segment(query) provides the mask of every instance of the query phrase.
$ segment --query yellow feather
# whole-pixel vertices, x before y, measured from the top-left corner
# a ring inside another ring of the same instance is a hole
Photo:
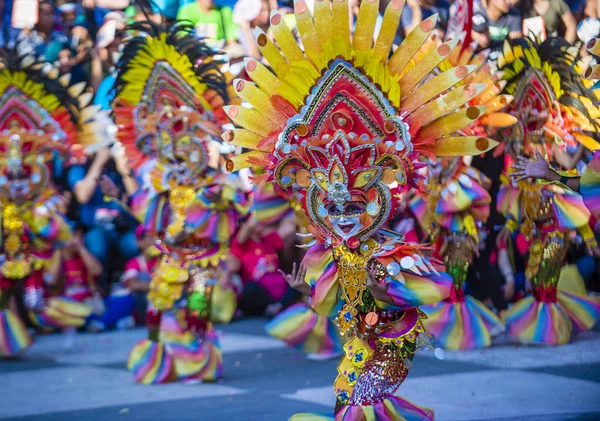
[[[223,133],[222,138],[226,141],[240,147],[256,150],[259,150],[258,146],[263,137],[259,135],[248,130],[242,129],[233,129]],[[269,152],[269,147],[265,147],[264,150]]]
[[[412,112],[427,102],[460,82],[472,72],[477,67],[473,65],[466,65],[468,66],[453,68],[439,75],[428,81],[404,98],[400,108],[403,114],[407,114]]]
[[[248,108],[243,106],[237,106],[225,106],[223,108],[231,120],[239,126],[243,127],[259,135],[266,137],[271,133],[282,129],[284,127],[281,127],[274,122],[270,120],[265,116],[261,114],[255,109]]]
[[[460,109],[441,118],[428,125],[420,130],[419,135],[425,138],[438,138],[449,135],[469,125],[479,117],[485,110],[486,106],[481,106],[477,107],[471,107]]]
[[[458,42],[457,40],[453,40],[439,46],[416,64],[408,73],[401,78],[399,82],[401,91],[406,95],[431,72],[432,72],[439,63],[447,57],[454,48]]]
[[[279,79],[261,63],[253,59],[245,59],[245,67],[247,72],[250,77],[267,95],[272,96],[277,94],[280,83]]]
[[[379,55],[382,60],[387,60],[396,35],[405,1],[406,0],[394,0],[388,4],[383,19],[379,34],[374,48],[377,55]]]
[[[232,157],[227,163],[227,171],[236,171],[245,168],[249,168],[255,165],[250,162],[253,159],[267,159],[270,157],[267,153],[260,151],[252,151]]]
[[[300,0],[294,5],[298,30],[300,34],[303,46],[307,56],[312,60],[316,67],[321,67],[323,64],[320,59],[319,55],[321,52],[321,48],[317,37],[313,19],[307,5],[304,0]]]
[[[408,35],[399,48],[395,51],[390,60],[389,65],[390,71],[394,74],[400,74],[408,64],[413,57],[418,51],[433,31],[438,21],[438,15],[434,14],[415,27]]]
[[[354,34],[353,44],[353,48],[358,51],[371,49],[373,44],[373,37],[375,25],[379,10],[379,0],[365,0],[360,2],[360,8]]]
[[[600,149],[600,143],[594,139],[582,133],[574,132],[573,134],[579,143],[588,149],[592,151],[596,151],[596,150]]]
[[[345,50],[350,47],[349,6],[347,0],[333,0],[332,9],[332,20],[329,25],[332,25],[334,35],[335,34],[338,41],[340,50]]]
[[[272,10],[270,20],[271,24],[270,28],[277,42],[278,46],[289,63],[296,61],[304,60],[305,58],[294,37],[285,23],[283,18],[277,11]]]
[[[272,104],[268,95],[261,90],[253,83],[240,79],[235,79],[233,82],[233,86],[238,96],[248,103],[256,106],[260,106],[259,112],[274,121],[281,125],[285,125],[287,118],[276,108]]]
[[[513,53],[512,49],[508,41],[506,39],[503,44],[503,55],[506,62],[510,63],[514,61],[515,57]]]
[[[476,136],[463,136],[459,137],[451,137],[439,139],[431,149],[435,154],[437,156],[469,156],[481,154],[494,148],[499,143],[490,139]]]
[[[285,77],[288,65],[281,53],[262,30],[257,26],[255,29],[255,37],[259,48],[263,56],[267,61],[271,67],[279,77]]]
[[[331,31],[331,25],[332,19],[330,7],[329,0],[314,0],[314,21],[317,39],[321,45],[329,41],[332,37],[338,35]]]
[[[454,89],[448,93],[437,98],[431,101],[415,111],[410,117],[411,122],[420,126],[424,126],[463,105],[478,94],[484,86],[480,84],[473,84]]]

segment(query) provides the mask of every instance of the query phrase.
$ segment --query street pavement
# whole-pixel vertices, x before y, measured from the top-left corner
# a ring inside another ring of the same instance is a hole
[[[248,319],[220,327],[224,353],[225,377],[216,383],[202,384],[136,385],[126,367],[127,354],[134,344],[146,335],[143,329],[95,334],[79,334],[73,351],[64,352],[62,335],[37,336],[35,343],[21,361],[0,361],[0,420],[119,421],[244,421],[248,420],[284,421],[296,412],[330,412],[334,401],[332,383],[336,375],[337,360],[310,361],[301,353],[264,334],[264,319]],[[504,421],[542,421],[600,420],[600,331],[578,335],[574,343],[562,347],[520,346],[501,336],[490,349],[455,353],[447,351],[445,360],[437,360],[431,352],[421,352],[415,359],[410,374],[398,393],[416,403],[435,408],[436,420],[457,421],[485,420]]]

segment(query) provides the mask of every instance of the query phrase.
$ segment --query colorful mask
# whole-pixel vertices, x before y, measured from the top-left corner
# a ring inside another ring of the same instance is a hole
[[[87,107],[92,97],[92,93],[84,93],[86,83],[70,84],[70,75],[66,74],[57,79],[58,70],[48,63],[36,62],[30,57],[19,59],[10,55],[4,62],[0,63],[0,199],[11,201],[31,200],[36,198],[47,184],[50,177],[50,162],[57,152],[64,158],[81,155],[87,147],[101,141],[100,136],[107,131],[101,128],[100,116],[104,116],[95,106]]]
[[[212,112],[211,100],[223,101],[222,96],[226,96],[224,79],[212,61],[207,60],[211,53],[204,45],[194,40],[188,29],[176,25],[165,30],[147,23],[142,23],[146,35],[139,35],[127,43],[119,64],[116,85],[117,93],[114,103],[116,120],[119,130],[118,137],[125,147],[134,167],[138,167],[149,158],[156,158],[157,164],[152,171],[152,183],[158,192],[170,190],[178,186],[197,187],[204,183],[209,160],[207,142],[218,138],[220,132],[219,123]],[[193,48],[186,45],[193,40]]]
[[[521,144],[513,147],[516,151],[523,148],[528,155],[533,150],[528,146],[554,142],[560,145],[574,146],[578,142],[593,149],[600,147],[595,138],[596,128],[590,123],[590,115],[598,112],[593,95],[586,87],[586,82],[577,74],[575,58],[568,53],[565,42],[556,38],[551,38],[538,45],[526,38],[506,43],[498,64],[507,82],[505,91],[515,97],[509,111],[518,119],[518,126],[504,135],[506,139]]]
[[[311,230],[318,240],[334,246],[345,244],[352,249],[368,247],[366,240],[379,233],[394,211],[390,186],[415,184],[422,157],[477,154],[492,148],[496,143],[484,137],[462,136],[456,132],[480,117],[480,111],[465,104],[480,93],[483,86],[473,84],[456,87],[469,73],[465,67],[452,68],[436,77],[438,65],[451,54],[457,42],[442,44],[417,62],[412,60],[435,27],[436,16],[424,21],[405,43],[390,54],[401,8],[394,1],[388,6],[381,31],[374,45],[372,36],[377,14],[378,3],[362,2],[353,42],[350,41],[346,1],[336,1],[331,5],[327,2],[316,2],[314,20],[304,2],[296,3],[296,16],[305,54],[298,48],[280,15],[275,12],[271,16],[271,27],[277,43],[273,43],[265,34],[259,33],[257,39],[261,52],[274,70],[274,74],[252,58],[246,62],[246,71],[255,84],[243,81],[234,81],[238,95],[251,104],[253,108],[232,106],[226,109],[230,118],[243,129],[235,129],[224,134],[224,139],[253,150],[229,161],[229,170],[260,165],[281,188],[288,189],[297,184],[305,197],[303,205],[311,220]],[[319,33],[319,43],[315,42],[314,33]]]

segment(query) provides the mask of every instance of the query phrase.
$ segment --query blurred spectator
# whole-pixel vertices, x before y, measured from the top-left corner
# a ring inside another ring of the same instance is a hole
[[[586,3],[585,4],[584,15],[585,17],[597,19],[600,18],[599,9],[600,5],[600,1],[592,1],[592,0]]]
[[[215,5],[213,0],[196,0],[195,2],[181,6],[177,14],[177,20],[189,21],[196,29],[197,36],[206,38],[213,47],[222,47],[236,43],[238,36],[238,29],[233,19],[233,13],[231,8],[227,7],[223,7]]]
[[[577,23],[567,4],[562,0],[521,0],[520,5],[520,12],[524,20],[525,19],[538,16],[542,16],[545,26],[547,37],[556,36],[563,36],[569,43],[573,44],[577,38]],[[564,26],[564,32],[560,30],[561,24]]]
[[[118,11],[122,12],[129,6],[130,0],[82,0],[82,6],[86,9],[89,20],[93,23],[94,29],[99,28],[105,21],[105,16],[112,11]]]
[[[94,104],[99,106],[104,110],[109,110],[115,94],[113,87],[115,82],[115,78],[112,72],[116,63],[125,28],[125,15],[120,12],[113,12],[105,16],[106,21],[97,33],[95,48],[91,52],[92,56],[91,75],[90,83],[96,94],[94,100]]]
[[[58,53],[67,42],[67,38],[62,32],[55,29],[55,8],[52,2],[48,0],[43,0],[39,2],[38,13],[38,21],[34,28],[21,30],[17,38],[17,51],[20,56],[25,55],[32,55],[46,58],[49,51],[52,57],[50,61],[54,61],[58,58]]]
[[[136,256],[139,252],[134,232],[136,225],[135,219],[125,211],[120,203],[127,201],[127,196],[137,190],[137,183],[131,172],[125,155],[120,153],[111,158],[111,149],[103,148],[90,158],[88,166],[76,165],[70,168],[68,175],[68,184],[80,206],[80,223],[86,228],[85,243],[90,252],[105,266],[105,273],[110,250],[116,251],[127,260]]]
[[[147,305],[147,299],[146,295],[148,291],[153,270],[158,261],[157,249],[153,246],[153,238],[144,228],[141,224],[135,231],[138,248],[142,253],[126,263],[124,272],[121,278],[121,282],[128,290],[134,299],[136,311],[140,321],[144,321]]]
[[[233,10],[233,19],[240,29],[240,41],[244,49],[245,55],[250,56],[258,60],[261,60],[261,54],[255,39],[254,30],[259,27],[265,34],[268,30],[269,26],[269,4],[268,0],[238,0]]]
[[[46,57],[47,61],[55,61],[56,64],[61,74],[71,73],[71,79],[72,83],[77,83],[83,81],[87,82],[89,79],[89,62],[93,48],[93,43],[87,30],[81,26],[76,26],[69,32],[69,41],[61,46],[54,60],[54,52]]]
[[[409,33],[423,20],[428,18],[434,14],[438,14],[439,16],[438,25],[435,30],[436,36],[440,39],[444,39],[446,29],[448,25],[450,4],[447,0],[407,0],[406,5],[402,12],[401,24],[404,29],[405,37]]]
[[[510,38],[517,38],[521,37],[522,31],[522,22],[520,14],[516,9],[512,8],[510,0],[482,0],[482,4],[476,4],[474,9],[472,38],[478,45],[480,49],[488,49],[497,50],[501,48],[504,40]]]
[[[253,216],[241,226],[237,235],[233,240],[231,246],[231,253],[236,259],[228,260],[228,273],[224,274],[222,283],[226,284],[233,273],[238,272],[242,279],[244,286],[239,308],[243,315],[252,316],[259,316],[264,314],[268,306],[283,299],[287,289],[287,283],[283,276],[278,272],[280,265],[278,254],[284,250],[285,246],[284,242],[288,231],[287,224],[283,226],[283,231],[279,230],[280,226],[278,223],[269,225],[263,224]],[[292,229],[295,230],[295,223],[292,221]]]
[[[12,4],[12,0],[0,0],[0,12],[2,17],[0,19],[0,49],[5,48],[14,48],[18,32],[19,31],[11,27]]]
[[[74,2],[64,2],[57,6],[57,10],[59,13],[59,18],[60,28],[66,36],[70,36],[71,32],[75,26],[81,26],[85,27],[86,23],[84,15],[81,12],[80,8],[78,4]]]

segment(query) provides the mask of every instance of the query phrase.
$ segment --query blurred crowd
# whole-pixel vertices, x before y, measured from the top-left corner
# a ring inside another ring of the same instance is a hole
[[[145,16],[143,9],[127,0],[39,0],[37,18],[32,26],[15,28],[17,0],[0,0],[3,19],[0,23],[0,48],[16,49],[20,55],[31,54],[56,65],[60,73],[71,73],[72,81],[86,82],[94,93],[94,103],[109,110],[113,96],[114,70],[129,23],[147,19],[192,22],[197,36],[206,39],[211,47],[220,51],[230,64],[230,72],[236,75],[243,72],[243,56],[261,58],[254,34],[258,31],[269,32],[270,9],[278,9],[290,27],[295,27],[292,2],[265,0],[158,0],[152,4],[153,16]],[[97,331],[114,328],[128,328],[144,321],[146,298],[152,271],[158,257],[150,238],[124,206],[138,187],[139,175],[132,171],[125,155],[115,147],[99,150],[84,163],[60,170],[60,165],[55,168],[59,186],[65,199],[64,211],[75,228],[76,235],[62,248],[55,252],[54,264],[48,272],[46,282],[81,300],[89,300],[94,310],[86,324],[86,330]],[[289,274],[293,262],[299,260],[299,252],[295,249],[296,217],[291,211],[288,217],[274,225],[261,223],[251,215],[240,227],[232,246],[232,256],[225,282],[234,290],[239,304],[236,316],[251,315],[273,316],[299,299],[299,294],[290,289],[279,270]],[[600,34],[599,6],[597,0],[475,0],[471,36],[475,50],[499,51],[505,39],[531,35],[537,37],[558,35],[577,46]],[[497,241],[496,233],[503,223],[500,215],[492,213],[488,225],[488,236],[481,244],[480,255],[470,271],[467,281],[471,293],[500,311],[526,293],[525,258],[528,246],[524,239],[516,239],[516,249],[509,250],[504,241]],[[456,5],[446,0],[407,0],[396,41],[403,39],[418,23],[434,14],[439,14],[436,37],[444,39]],[[600,271],[598,260],[582,247],[574,246],[568,260],[587,283],[588,288],[598,290]],[[488,154],[474,159],[473,164],[492,180],[491,196],[496,197],[503,160]],[[424,237],[408,208],[397,219],[394,229],[404,234],[409,241],[422,241]],[[588,154],[581,145],[558,163],[566,171],[578,167]],[[351,6],[355,16],[359,6],[359,0]],[[383,0],[380,7],[383,12],[388,2]],[[252,195],[251,187],[247,185],[247,194]]]

